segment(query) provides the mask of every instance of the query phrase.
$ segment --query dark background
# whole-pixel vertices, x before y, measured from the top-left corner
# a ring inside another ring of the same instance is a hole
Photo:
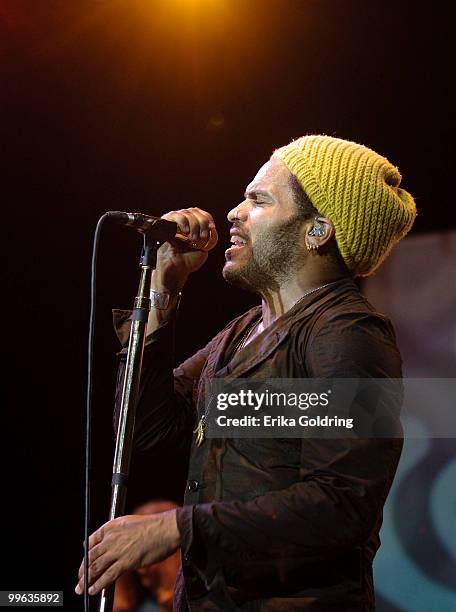
[[[0,589],[65,589],[65,610],[79,605],[71,594],[82,551],[83,515],[83,440],[91,246],[96,221],[105,210],[140,210],[157,216],[173,208],[196,205],[213,212],[222,240],[203,271],[190,280],[182,301],[177,358],[182,358],[206,342],[227,321],[253,303],[254,298],[224,285],[220,272],[228,239],[226,212],[241,200],[244,188],[273,149],[304,133],[324,133],[362,142],[388,157],[403,172],[403,186],[416,196],[419,215],[412,233],[456,228],[452,170],[455,161],[451,90],[454,78],[453,23],[443,3],[349,0],[89,0],[0,1],[2,202],[7,288],[4,295],[5,352],[8,411],[2,421],[4,488],[2,511],[3,560]],[[137,288],[140,238],[128,229],[104,227],[99,254],[95,359],[93,482],[93,527],[103,523],[108,510],[112,456],[111,417],[117,343],[110,322],[111,306],[129,307]],[[149,466],[135,462],[130,504],[155,496],[178,499],[186,463],[179,457],[175,462]]]

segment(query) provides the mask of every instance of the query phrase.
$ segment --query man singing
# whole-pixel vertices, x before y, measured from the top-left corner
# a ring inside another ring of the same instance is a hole
[[[322,611],[371,611],[375,607],[371,566],[378,545],[382,511],[399,459],[402,444],[399,438],[208,439],[205,427],[205,381],[217,378],[401,378],[401,361],[391,323],[361,295],[353,278],[371,274],[412,226],[416,213],[413,197],[400,187],[401,175],[386,159],[362,145],[328,136],[305,136],[276,151],[247,187],[243,201],[228,213],[232,236],[222,275],[228,282],[259,294],[262,303],[228,324],[208,345],[172,372],[173,319],[180,293],[190,273],[197,271],[206,261],[207,252],[186,250],[171,241],[160,246],[152,282],[152,303],[136,421],[135,449],[158,457],[175,450],[190,449],[190,462],[184,506],[158,515],[121,517],[103,525],[90,538],[89,594],[96,594],[125,571],[159,561],[180,548],[183,567],[175,586],[175,610]],[[195,207],[167,213],[164,218],[177,222],[181,231],[198,240],[217,236],[211,214]],[[81,566],[77,593],[84,589]]]

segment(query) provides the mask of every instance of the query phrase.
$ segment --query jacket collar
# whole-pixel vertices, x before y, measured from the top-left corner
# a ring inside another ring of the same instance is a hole
[[[267,328],[240,351],[235,352],[227,364],[225,360],[249,328],[261,315],[261,307],[257,306],[251,309],[233,321],[221,335],[220,341],[213,346],[208,356],[206,374],[208,378],[224,378],[229,377],[238,378],[245,377],[254,368],[266,360],[289,335],[291,327],[296,323],[309,318],[317,311],[326,305],[328,301],[336,301],[343,300],[347,290],[357,286],[351,278],[344,278],[337,283],[301,301],[277,319]]]

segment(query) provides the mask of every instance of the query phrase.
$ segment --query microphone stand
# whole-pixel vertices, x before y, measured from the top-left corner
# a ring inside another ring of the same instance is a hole
[[[156,265],[157,250],[163,242],[175,236],[177,224],[173,224],[173,235],[167,228],[163,228],[158,225],[144,234],[144,245],[140,263],[141,272],[138,293],[134,302],[125,373],[123,384],[113,466],[111,503],[109,517],[109,521],[124,514],[134,429],[136,405],[138,395],[147,324],[151,305],[150,292],[152,271]],[[115,583],[102,590],[99,608],[99,612],[111,612],[113,607]]]

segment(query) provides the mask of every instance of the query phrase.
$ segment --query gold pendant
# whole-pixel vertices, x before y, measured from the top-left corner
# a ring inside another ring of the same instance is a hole
[[[192,432],[196,434],[196,444],[199,448],[203,442],[204,440],[204,414],[200,419],[196,428],[196,429]]]

